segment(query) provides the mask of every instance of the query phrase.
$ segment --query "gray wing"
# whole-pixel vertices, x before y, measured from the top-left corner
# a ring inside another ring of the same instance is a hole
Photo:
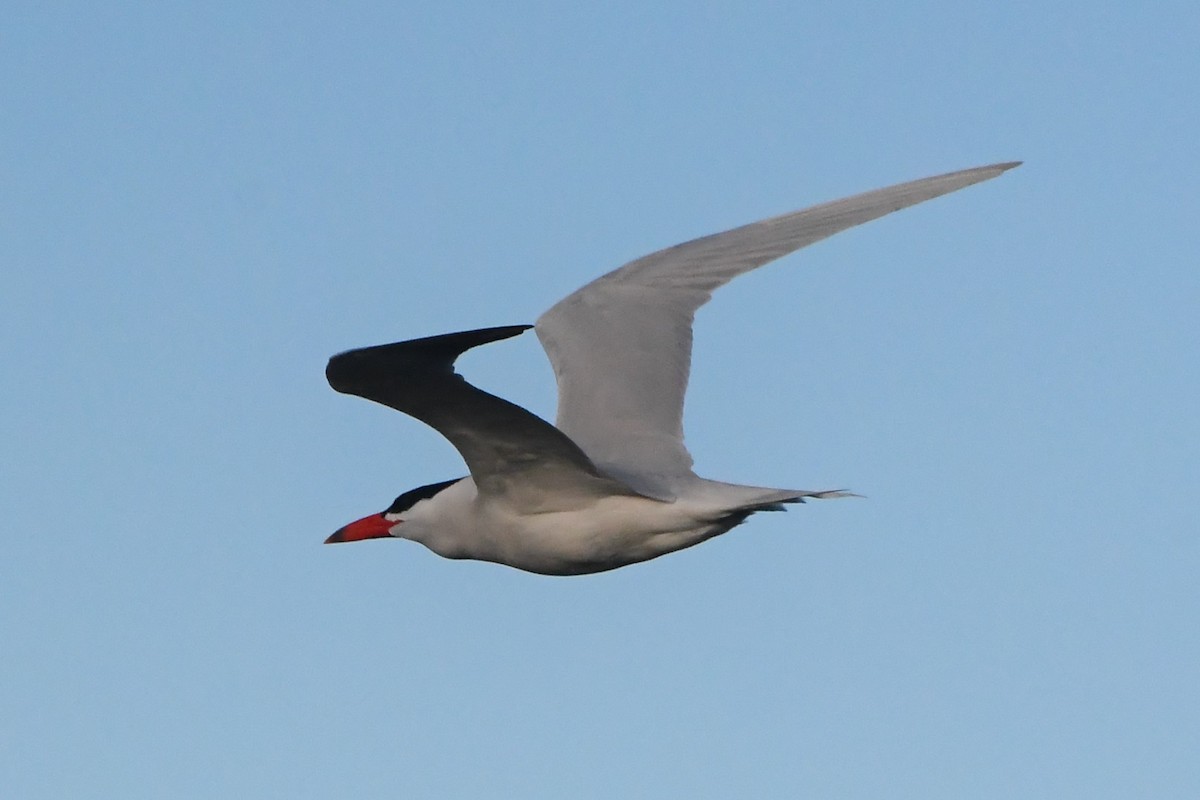
[[[581,500],[612,494],[634,494],[630,489],[602,474],[579,447],[555,427],[521,407],[472,386],[453,370],[454,361],[469,348],[520,334],[532,326],[524,325],[475,330],[353,350],[331,357],[325,373],[331,386],[339,392],[356,395],[400,411],[428,424],[448,439],[464,458],[480,494],[501,495],[521,512],[532,513],[571,508]]]
[[[683,403],[689,374],[694,312],[709,300],[713,291],[737,276],[836,233],[887,214],[997,176],[1021,162],[1010,162],[960,171],[891,186],[700,238],[644,256],[595,280],[557,303],[536,321],[536,331],[554,367],[559,391],[557,426],[581,447],[602,470],[653,496],[669,499],[681,481],[691,477],[692,459],[684,444],[682,424]]]

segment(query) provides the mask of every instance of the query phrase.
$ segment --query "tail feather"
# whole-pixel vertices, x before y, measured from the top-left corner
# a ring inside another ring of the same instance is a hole
[[[807,491],[794,491],[778,490],[774,493],[781,496],[774,498],[764,498],[736,508],[725,513],[717,520],[722,532],[726,531],[741,524],[755,512],[778,512],[787,511],[787,505],[806,502],[806,499],[830,499],[846,497],[861,497],[863,496],[844,490]]]
[[[809,490],[759,489],[752,487],[737,487],[747,491],[748,496],[743,507],[783,504],[803,503],[810,499],[831,499],[849,497],[861,497],[863,496],[846,490],[825,490],[817,491]]]
[[[822,491],[806,491],[798,493],[792,498],[781,500],[780,503],[804,503],[808,499],[833,499],[850,497],[857,498],[862,498],[865,496],[845,490],[824,490]]]

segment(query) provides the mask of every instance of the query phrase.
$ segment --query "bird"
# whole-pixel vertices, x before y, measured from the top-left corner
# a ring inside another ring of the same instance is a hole
[[[716,289],[738,276],[845,229],[997,176],[1022,162],[1006,162],[947,173],[878,189],[685,242],[639,258],[588,283],[549,308],[531,325],[511,325],[451,333],[346,351],[330,358],[325,374],[332,389],[385,405],[427,424],[447,439],[464,459],[469,475],[424,485],[401,494],[387,508],[339,528],[325,543],[394,538],[416,541],[442,557],[491,562],[542,575],[566,576],[598,573],[646,561],[705,542],[736,527],[758,512],[786,510],[786,505],[853,494],[844,490],[797,490],[741,485],[698,477],[684,441],[683,408],[690,367],[694,315]],[[469,349],[520,335],[533,327],[553,367],[559,395],[556,421],[553,425],[523,408],[471,385],[453,369],[456,359]]]

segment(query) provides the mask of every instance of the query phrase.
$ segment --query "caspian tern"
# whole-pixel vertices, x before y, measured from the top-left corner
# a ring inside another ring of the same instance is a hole
[[[784,510],[784,504],[849,495],[841,490],[817,491],[755,487],[703,479],[694,473],[682,430],[683,403],[689,372],[694,312],[709,300],[713,291],[737,276],[852,226],[997,176],[1021,162],[1010,162],[965,170],[891,186],[707,236],[644,256],[587,284],[547,310],[534,325],[518,325],[461,332],[353,350],[332,357],[325,372],[332,388],[394,408],[431,426],[449,440],[465,460],[470,476],[423,486],[401,494],[388,508],[340,528],[327,543],[389,537],[414,540],[446,558],[483,560],[547,575],[599,573],[687,548],[731,530],[756,512]],[[470,385],[454,371],[454,362],[465,350],[520,334],[533,326],[554,369],[560,395],[555,426],[522,408]]]

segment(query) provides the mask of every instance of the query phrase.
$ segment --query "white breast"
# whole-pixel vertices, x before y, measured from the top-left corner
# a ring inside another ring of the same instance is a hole
[[[579,509],[529,515],[515,513],[501,498],[480,498],[472,480],[468,477],[432,498],[414,505],[398,530],[402,537],[416,541],[447,558],[485,560],[543,574],[564,575],[598,572],[646,560],[695,544],[727,529],[718,523],[722,510],[712,504],[680,501],[668,503],[638,497],[616,496],[602,497]]]

